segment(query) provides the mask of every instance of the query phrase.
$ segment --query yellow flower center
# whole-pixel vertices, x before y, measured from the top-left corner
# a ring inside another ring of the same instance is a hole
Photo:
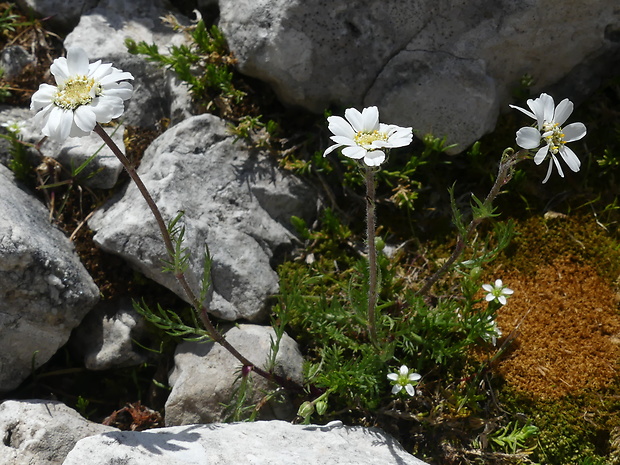
[[[372,143],[377,140],[384,141],[388,141],[388,135],[377,130],[370,132],[365,132],[361,131],[356,133],[354,137],[354,140],[356,144],[367,149],[372,148]]]
[[[66,80],[62,85],[58,86],[58,89],[52,100],[56,105],[64,109],[73,110],[82,105],[87,105],[97,96],[101,94],[101,85],[92,78],[88,78],[86,75],[77,75]]]
[[[543,136],[549,145],[549,149],[552,154],[557,154],[561,147],[565,145],[565,135],[562,131],[562,128],[556,123],[549,123],[545,122],[543,125]]]

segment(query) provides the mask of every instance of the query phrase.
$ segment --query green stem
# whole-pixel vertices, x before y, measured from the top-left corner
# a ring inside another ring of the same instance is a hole
[[[183,272],[178,270],[175,276],[192,306],[198,314],[210,338],[227,350],[245,366],[250,368],[259,375],[288,389],[300,390],[303,388],[292,381],[275,374],[262,370],[237,351],[214,326],[209,317],[207,307],[201,303],[191,288]],[[141,179],[132,165],[111,138],[100,125],[96,124],[94,130],[108,146],[119,160],[145,200],[153,215],[158,226],[170,259],[174,261],[175,248],[166,224],[158,207]]]
[[[376,307],[378,290],[377,277],[377,260],[375,238],[375,185],[374,172],[373,168],[366,166],[366,187],[367,193],[366,197],[367,203],[367,243],[368,251],[369,273],[368,304],[368,326],[371,340],[375,345],[377,341],[376,324]]]
[[[514,165],[528,156],[529,151],[523,149],[515,154],[513,150],[509,148],[504,151],[502,155],[498,172],[495,182],[490,191],[485,199],[483,204],[486,209],[490,209],[494,200],[499,194],[502,187],[509,182],[512,176]],[[433,285],[453,264],[460,256],[477,227],[485,218],[478,218],[474,217],[469,224],[464,235],[459,235],[453,252],[446,262],[427,280],[421,289],[417,291],[417,295],[425,295]]]

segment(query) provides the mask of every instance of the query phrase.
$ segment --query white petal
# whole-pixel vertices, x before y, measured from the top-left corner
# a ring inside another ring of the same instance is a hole
[[[410,384],[407,384],[405,387],[405,389],[410,396],[415,396],[415,391],[414,387]]]
[[[346,137],[352,140],[355,136],[355,131],[351,125],[343,118],[339,116],[332,116],[328,118],[328,128],[334,135]]]
[[[574,172],[578,172],[580,168],[581,163],[579,159],[576,155],[570,148],[566,146],[562,146],[559,150],[563,160],[564,160],[570,169]]]
[[[490,293],[486,295],[485,298],[486,301],[489,302],[495,299],[495,296],[492,294]]]
[[[486,292],[491,292],[493,291],[493,287],[489,284],[483,284],[482,286],[483,290],[488,291]]]
[[[506,305],[507,301],[506,297],[502,295],[501,294],[498,298],[499,303],[503,304],[501,305]]]
[[[54,76],[56,81],[59,85],[63,83],[66,79],[70,77],[70,74],[67,63],[67,59],[64,57],[60,57],[55,59],[50,67],[50,71]]]
[[[114,97],[101,96],[93,100],[90,105],[91,109],[96,114],[97,122],[104,123],[110,122],[112,119],[120,117],[124,111],[124,105],[122,99]]]
[[[333,151],[342,146],[342,144],[334,144],[326,149],[324,152],[323,156],[325,157],[326,156]]]
[[[362,122],[363,130],[371,132],[371,131],[378,130],[380,126],[379,119],[379,112],[377,106],[373,106],[362,109]]]
[[[549,149],[549,145],[548,145],[541,147],[537,152],[534,158],[534,162],[538,165],[542,163],[546,157]]]
[[[387,375],[387,377],[388,379],[394,381],[398,378],[398,374],[396,373],[391,373]]]
[[[122,82],[113,86],[109,86],[103,89],[102,95],[107,96],[117,97],[123,99],[121,100],[126,100],[130,99],[133,93],[133,87],[130,83],[126,82]]]
[[[406,365],[402,365],[399,370],[400,375],[403,376],[407,376],[409,372],[409,370],[407,366]]]
[[[509,107],[520,111],[530,117],[536,120],[537,119],[534,113],[531,112],[523,108],[513,105],[509,105]]]
[[[561,126],[568,118],[573,111],[574,104],[568,99],[563,99],[558,105],[555,110],[555,113],[553,117],[554,122]]]
[[[417,380],[421,379],[421,375],[417,373],[411,373],[408,378],[411,381],[419,381]]]
[[[402,390],[402,386],[398,384],[397,384],[395,385],[394,385],[391,391],[392,394],[396,394],[400,392]]]
[[[89,69],[88,76],[97,80],[98,81],[111,72],[112,64],[110,63],[103,63],[99,60],[89,65]]]
[[[348,137],[335,135],[330,137],[331,140],[336,143],[341,145],[350,146],[357,146],[356,142]]]
[[[544,184],[547,182],[550,177],[551,173],[552,173],[553,161],[550,160],[547,172],[545,177],[542,182]]]
[[[516,144],[525,149],[533,149],[539,147],[541,140],[541,136],[540,132],[536,128],[530,127],[523,127],[517,131],[516,136]]]
[[[512,295],[514,292],[515,291],[509,288],[504,288],[502,291],[503,294],[508,295]]]
[[[342,154],[347,157],[355,159],[360,159],[365,157],[367,152],[364,148],[357,146],[350,146],[342,149]]]
[[[30,110],[37,110],[44,107],[48,105],[52,102],[52,96],[57,92],[57,88],[58,87],[46,84],[41,84],[36,92],[32,96]]]
[[[551,157],[557,169],[560,176],[564,178],[564,174],[561,166],[557,157],[552,154],[551,153]]]
[[[582,123],[572,123],[563,128],[562,131],[565,136],[565,142],[570,142],[578,140],[584,137],[587,131],[585,125]]]
[[[116,82],[129,79],[134,79],[130,72],[119,72],[115,73],[109,74],[103,77],[99,80],[100,84],[104,87],[112,83],[116,83]]]
[[[501,279],[497,279],[495,282],[495,288],[501,288],[503,284],[502,280]]]
[[[94,129],[96,122],[96,116],[91,107],[86,105],[82,105],[75,110],[74,115],[74,121],[78,128],[86,132],[90,132]]]
[[[345,110],[345,116],[346,120],[350,123],[355,132],[359,132],[363,131],[363,118],[361,113],[357,109],[353,108],[348,108],[350,109]]]
[[[379,166],[385,161],[386,157],[384,152],[380,150],[374,150],[366,153],[366,155],[364,158],[364,162],[369,166]]]
[[[540,97],[541,103],[542,101],[543,115],[544,120],[549,122],[553,121],[555,111],[555,107],[554,100],[550,95],[543,93]],[[541,124],[541,122],[539,119],[539,128]]]
[[[86,53],[82,48],[77,47],[67,50],[67,64],[68,70],[70,75],[88,75],[89,69],[89,62],[88,57]]]
[[[51,110],[47,124],[42,130],[43,133],[55,141],[62,142],[69,136],[73,122],[73,111],[69,110],[65,110],[54,106]]]

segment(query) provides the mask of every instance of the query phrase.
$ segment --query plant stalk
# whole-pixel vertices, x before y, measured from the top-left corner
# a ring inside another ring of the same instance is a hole
[[[500,189],[509,182],[512,176],[514,165],[525,158],[530,152],[526,150],[522,150],[514,154],[513,149],[509,148],[504,151],[502,155],[498,172],[495,182],[485,199],[483,203],[485,208],[490,209],[494,200],[500,193]],[[459,234],[455,247],[451,255],[448,259],[425,283],[422,288],[417,291],[416,295],[425,295],[433,285],[453,264],[460,256],[477,227],[485,218],[478,218],[474,217],[470,222],[464,236]]]
[[[192,306],[198,314],[205,329],[208,333],[210,338],[227,350],[246,367],[250,368],[260,376],[274,382],[287,389],[299,391],[304,389],[293,381],[261,369],[236,350],[215,327],[209,318],[207,306],[201,303],[191,288],[183,272],[175,272],[175,277],[183,289]],[[104,129],[97,123],[94,130],[110,148],[119,160],[145,200],[153,215],[158,226],[169,256],[174,261],[174,246],[166,224],[158,207],[141,179],[132,165]]]
[[[367,241],[369,269],[368,308],[368,325],[370,337],[373,344],[377,343],[376,322],[376,306],[378,295],[378,288],[377,277],[378,273],[377,266],[377,259],[375,239],[375,182],[374,171],[372,167],[366,166],[366,181],[367,221]]]

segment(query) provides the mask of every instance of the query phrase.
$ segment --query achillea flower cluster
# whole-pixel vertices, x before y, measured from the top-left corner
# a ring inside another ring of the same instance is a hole
[[[549,155],[550,159],[548,171],[542,183],[546,183],[552,173],[552,169],[555,165],[560,176],[565,176],[558,158],[558,154],[573,172],[579,171],[581,163],[578,156],[565,144],[582,139],[586,134],[586,126],[582,123],[573,123],[563,127],[562,126],[571,114],[574,106],[570,100],[564,99],[556,107],[553,99],[550,95],[543,93],[537,99],[528,99],[527,104],[531,111],[513,105],[509,107],[519,110],[537,121],[537,127],[522,127],[516,134],[516,144],[525,149],[538,149],[542,143],[544,144],[537,152],[534,157],[534,162],[539,166]]]
[[[57,85],[41,84],[38,90],[32,95],[31,110],[39,112],[34,116],[34,122],[42,127],[43,134],[58,142],[62,142],[68,137],[80,137],[89,135],[97,123],[107,123],[124,113],[124,101],[131,97],[133,90],[132,84],[124,81],[134,79],[131,74],[112,67],[112,64],[99,61],[90,64],[85,51],[81,48],[69,49],[66,58],[62,57],[55,59],[50,69],[55,78]]]

